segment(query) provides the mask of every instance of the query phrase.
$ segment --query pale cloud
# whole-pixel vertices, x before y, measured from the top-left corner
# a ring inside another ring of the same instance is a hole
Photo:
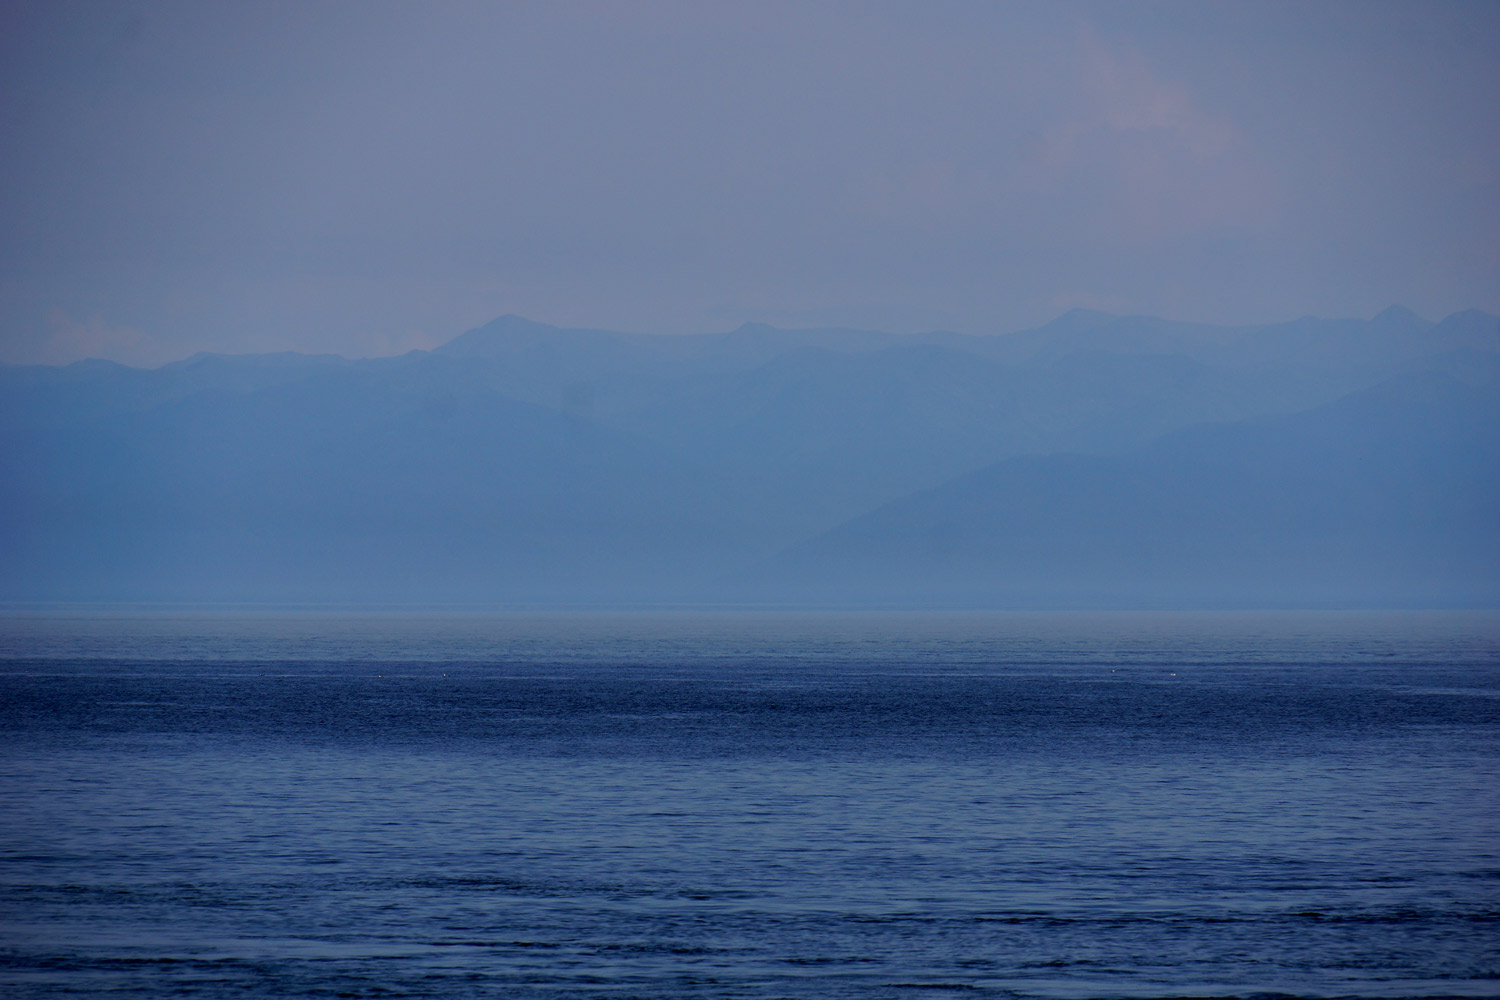
[[[150,367],[175,359],[178,353],[148,333],[137,328],[107,324],[101,315],[95,314],[84,320],[74,319],[64,308],[56,307],[48,312],[48,336],[35,361],[48,364],[64,364],[85,359],[103,359],[140,367]]]
[[[919,153],[861,169],[844,193],[855,215],[916,232],[948,233],[979,229],[1016,234],[1044,243],[1076,243],[1080,240],[1117,247],[1157,246],[1210,233],[1263,231],[1277,220],[1280,209],[1270,160],[1230,118],[1204,108],[1185,84],[1164,79],[1137,47],[1124,40],[1107,38],[1087,23],[1079,22],[1063,56],[1071,66],[1043,101],[1051,122],[1029,137],[1018,131],[1007,92],[992,94],[993,148],[1018,147],[1020,156],[938,157]]]
[[[1085,22],[1078,29],[1077,103],[1069,116],[1046,130],[1029,157],[1029,187],[1041,195],[1087,205],[1093,210],[1086,215],[1093,237],[1117,244],[1155,244],[1215,230],[1258,231],[1275,221],[1278,209],[1274,178],[1265,158],[1235,123],[1202,107],[1185,85],[1162,80],[1140,51],[1123,41],[1104,38]]]

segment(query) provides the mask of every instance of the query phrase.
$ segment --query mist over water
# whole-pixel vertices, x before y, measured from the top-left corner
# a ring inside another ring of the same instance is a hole
[[[1500,987],[1494,949],[1500,894],[1500,620],[1492,613],[554,613],[134,612],[7,613],[0,623],[0,982],[10,997],[77,995],[550,997],[1025,996],[1486,996]]]

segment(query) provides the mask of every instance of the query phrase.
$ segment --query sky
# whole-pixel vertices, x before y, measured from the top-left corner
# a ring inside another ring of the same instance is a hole
[[[1038,325],[1075,306],[1237,325],[1318,316],[1368,316],[1395,302],[1433,319],[1464,308],[1500,308],[1500,3],[999,3],[987,2],[731,3],[22,2],[0,5],[0,362],[63,363],[91,356],[150,366],[201,352],[291,350],[373,356],[432,346],[506,312],[562,325],[677,333],[730,329],[744,322],[990,333]]]

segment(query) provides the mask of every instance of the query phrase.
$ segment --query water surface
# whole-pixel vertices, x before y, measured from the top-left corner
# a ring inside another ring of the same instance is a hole
[[[1500,994],[1500,617],[1478,613],[1092,614],[240,612],[233,611],[10,611],[0,618],[0,987],[7,996],[855,997],[1486,996]]]

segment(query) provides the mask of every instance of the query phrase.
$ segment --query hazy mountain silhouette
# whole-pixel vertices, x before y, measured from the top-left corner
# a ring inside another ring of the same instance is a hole
[[[1500,366],[1496,317],[1470,311],[1431,324],[1395,307],[1368,321],[1301,320],[1267,327],[1223,328],[1075,311],[1038,330],[992,336],[746,327],[727,333],[679,336],[567,330],[506,316],[432,351],[366,361],[286,354],[240,357],[201,355],[151,371],[92,361],[60,368],[0,366],[0,598],[14,600],[482,601],[589,602],[708,600],[1057,603],[1479,603],[1495,599],[1493,404]]]
[[[1500,595],[1500,400],[1492,386],[1475,387],[1434,372],[1400,377],[1302,414],[1181,430],[1126,456],[1045,455],[1011,459],[885,506],[779,556],[755,578],[756,589],[798,600],[845,602],[1156,605],[1174,606],[1441,603],[1494,605]]]

